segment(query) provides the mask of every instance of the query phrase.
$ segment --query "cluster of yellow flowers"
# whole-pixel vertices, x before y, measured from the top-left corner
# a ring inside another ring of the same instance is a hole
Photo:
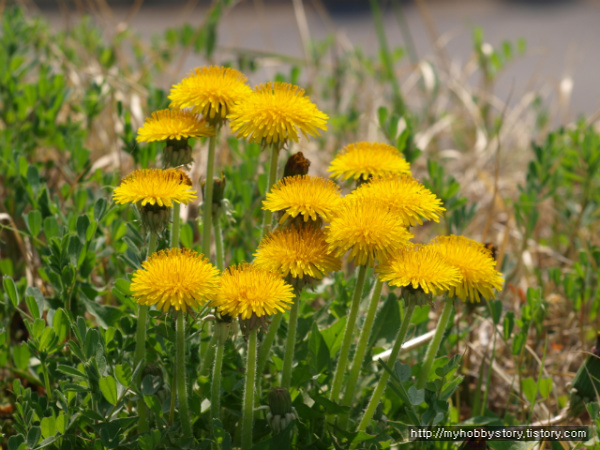
[[[463,236],[439,236],[427,244],[413,243],[411,229],[427,220],[439,222],[444,210],[441,200],[411,175],[410,165],[396,148],[385,143],[357,142],[344,147],[330,164],[329,171],[333,177],[345,182],[355,180],[357,187],[344,197],[341,188],[333,180],[308,175],[308,161],[297,166],[301,168],[278,182],[273,178],[262,207],[265,212],[264,236],[255,253],[253,263],[217,269],[209,260],[210,232],[203,234],[203,254],[179,247],[178,235],[172,239],[171,248],[152,253],[132,277],[131,292],[140,305],[185,312],[208,303],[223,315],[244,320],[244,326],[253,329],[267,317],[291,308],[289,329],[294,331],[298,305],[293,300],[305,284],[314,282],[341,268],[341,258],[347,254],[349,260],[359,267],[360,289],[355,298],[360,302],[366,267],[374,267],[380,283],[404,288],[404,300],[429,298],[442,294],[476,302],[494,297],[494,290],[502,289],[503,281],[491,252],[482,244]],[[197,69],[170,90],[170,109],[154,112],[138,132],[138,142],[165,141],[163,162],[166,169],[139,170],[126,177],[114,191],[114,202],[137,204],[146,229],[155,235],[166,227],[169,220],[168,208],[197,199],[190,178],[179,167],[192,163],[189,138],[210,137],[213,152],[216,133],[227,123],[236,136],[272,149],[272,174],[276,174],[278,152],[287,144],[298,141],[300,134],[308,138],[326,130],[327,116],[317,108],[299,87],[284,83],[265,83],[250,89],[242,72],[229,68],[212,66]],[[341,360],[347,359],[354,324],[348,319],[349,333],[343,345]],[[282,384],[289,383],[291,364],[287,344]],[[334,379],[333,400],[339,394],[345,361]],[[273,213],[279,216],[277,229],[269,233]],[[244,420],[246,448],[251,440],[246,431],[252,419]],[[253,398],[244,399],[248,412],[251,416]],[[256,337],[254,333],[252,352],[256,352]],[[205,209],[205,215],[210,217],[210,209]],[[360,370],[362,354],[357,363]]]
[[[254,266],[246,265],[229,269],[221,282],[228,288],[214,291],[206,287],[214,284],[214,272],[198,269],[208,263],[204,256],[188,252],[164,252],[149,258],[134,276],[133,291],[141,303],[156,303],[166,310],[173,307],[177,310],[211,297],[225,312],[247,318],[252,311],[259,316],[268,311],[277,312],[286,307],[289,296],[277,287],[269,294],[270,283],[259,282],[257,267],[285,276],[322,278],[325,274],[340,267],[339,258],[349,251],[349,258],[359,265],[377,266],[378,277],[394,286],[410,286],[435,294],[447,291],[463,300],[479,301],[480,297],[491,299],[494,289],[502,288],[502,277],[495,269],[495,262],[484,245],[461,236],[439,237],[427,245],[411,244],[409,227],[423,224],[423,220],[438,221],[444,210],[440,200],[411,175],[410,166],[397,149],[387,144],[374,142],[358,142],[346,146],[333,160],[329,169],[333,176],[342,180],[358,180],[359,186],[343,198],[340,189],[332,180],[305,175],[284,178],[272,187],[263,204],[263,209],[282,213],[279,223],[298,218],[302,222],[328,222],[326,228],[286,227],[266,236],[258,249]],[[215,127],[229,119],[231,127],[238,137],[267,145],[298,141],[299,133],[313,137],[325,128],[327,118],[298,87],[284,83],[270,83],[259,85],[253,90],[246,85],[246,77],[235,69],[211,66],[197,69],[173,88],[169,97],[172,109],[154,112],[138,132],[138,141],[170,141],[215,135]],[[176,170],[149,169],[135,171],[115,189],[115,202],[170,207],[175,202],[187,203],[196,197],[188,177],[176,177]],[[230,282],[249,283],[242,290],[248,295],[245,300],[231,298]],[[239,274],[250,270],[257,275],[243,277]],[[163,266],[173,259],[173,268],[168,270]],[[204,287],[201,272],[208,276]],[[169,289],[162,289],[161,282],[170,285]],[[259,305],[258,297],[264,299],[265,305]],[[257,306],[249,310],[246,303]]]

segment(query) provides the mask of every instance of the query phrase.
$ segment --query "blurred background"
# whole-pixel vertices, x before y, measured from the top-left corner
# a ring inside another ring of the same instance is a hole
[[[503,41],[520,42],[524,45],[523,53],[506,64],[494,91],[496,95],[515,104],[529,91],[534,90],[555,108],[563,107],[557,121],[565,123],[580,114],[595,115],[600,107],[600,68],[598,45],[600,38],[600,2],[593,0],[452,0],[386,1],[379,1],[389,45],[392,49],[403,48],[405,55],[396,69],[399,76],[410,71],[409,63],[437,57],[461,71],[474,53],[473,32],[478,27],[485,31],[484,43],[495,48],[502,46]],[[371,56],[380,48],[368,0],[244,0],[230,5],[220,18],[217,30],[219,51],[249,51],[261,56],[282,55],[297,59],[308,58],[308,42],[320,41],[334,35],[340,49],[359,47]],[[90,14],[109,36],[129,27],[147,41],[168,29],[188,24],[195,28],[206,22],[213,2],[198,0],[87,1],[27,0],[18,3],[26,5],[30,12],[42,14],[56,28],[73,26],[84,14]],[[170,73],[171,83],[203,61],[188,53]],[[250,77],[251,84],[269,80],[280,68],[277,61],[272,60],[259,75]],[[216,52],[213,59],[218,63],[228,58],[229,54]]]

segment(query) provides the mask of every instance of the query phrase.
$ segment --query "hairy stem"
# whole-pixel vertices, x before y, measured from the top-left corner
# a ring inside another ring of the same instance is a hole
[[[207,165],[203,203],[203,219],[202,248],[202,252],[206,257],[210,259],[211,238],[212,224],[212,217],[214,174],[214,165],[216,141],[216,135],[209,138],[209,144],[207,160]]]
[[[436,331],[432,340],[431,340],[427,349],[425,359],[419,376],[417,382],[417,389],[423,389],[425,386],[435,358],[439,349],[443,335],[447,327],[448,321],[453,308],[453,298],[447,298],[445,302],[443,310],[436,327]]]
[[[390,374],[386,371],[382,371],[380,378],[361,420],[358,427],[358,431],[365,431],[376,410],[377,406],[386,387]],[[404,316],[393,347],[389,356],[387,363],[389,367],[393,369],[405,339],[412,317],[415,308],[412,304],[407,306]]]
[[[189,414],[186,382],[185,361],[185,314],[181,311],[177,311],[176,328],[176,368],[177,372],[176,376],[177,380],[177,394],[178,398],[179,414],[184,436],[189,438],[192,437],[192,428]]]
[[[138,317],[136,335],[136,345],[134,355],[134,370],[145,357],[145,350],[147,323],[148,321],[149,306],[143,305],[138,305]],[[144,433],[149,430],[149,426],[147,416],[147,409],[143,398],[140,398],[137,403],[138,414],[139,418],[138,423],[138,433]],[[147,258],[156,251],[157,243],[157,234],[152,232],[150,234],[148,247]],[[143,370],[140,370],[138,377],[135,383],[139,385],[141,392],[141,383]]]
[[[242,429],[241,450],[249,450],[252,446],[253,419],[254,407],[254,396],[255,390],[257,347],[257,329],[255,328],[250,333],[248,341],[248,347],[245,380],[245,387],[243,403]]]
[[[341,351],[334,375],[330,397],[330,401],[337,401],[342,387],[343,378],[348,362],[348,358],[355,328],[355,324],[363,291],[367,268],[365,265],[361,265],[358,270],[358,274],[350,311],[345,328]]]

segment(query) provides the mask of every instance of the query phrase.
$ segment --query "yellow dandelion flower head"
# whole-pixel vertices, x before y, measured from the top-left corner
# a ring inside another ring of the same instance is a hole
[[[382,261],[392,254],[408,244],[413,235],[407,230],[406,225],[400,216],[378,201],[365,201],[353,199],[344,199],[330,225],[326,227],[327,232],[326,239],[332,252],[338,256],[342,256],[346,251],[350,251],[349,258],[359,265],[366,265],[373,266],[376,259]]]
[[[252,93],[251,89],[246,83],[247,77],[237,70],[220,66],[208,66],[194,69],[191,73],[178,84],[172,86],[169,97],[172,108],[192,108],[193,112],[201,114],[212,122],[216,120],[224,120],[232,107],[236,102],[240,101]]]
[[[238,138],[244,138],[251,142],[280,145],[290,140],[298,143],[299,131],[306,137],[320,135],[319,129],[326,130],[327,115],[320,111],[300,87],[291,84],[278,82],[272,82],[256,86],[252,94],[246,97],[235,105],[228,116],[232,130],[236,133]]]
[[[324,178],[305,175],[286,177],[279,181],[266,196],[266,200],[263,203],[263,209],[273,211],[286,211],[279,223],[283,223],[289,217],[294,218],[301,214],[305,222],[310,220],[317,221],[317,215],[326,221],[330,221],[342,200],[340,189],[333,181]]]
[[[341,266],[340,259],[330,254],[323,230],[319,228],[309,227],[289,227],[287,228],[280,228],[263,239],[254,255],[255,259],[253,264],[259,267],[280,272],[284,276],[290,275],[295,278],[302,278],[306,276],[321,280],[328,272],[340,270]]]
[[[388,282],[392,286],[397,286],[401,287],[410,286],[415,289],[421,288],[426,294],[432,294],[436,295],[458,285],[463,280],[460,270],[446,261],[437,250],[434,244],[425,245],[417,244],[403,248],[377,267],[380,281]]]
[[[191,189],[191,181],[187,175],[180,170],[174,169],[141,169],[134,172],[124,179],[118,187],[114,189],[113,198],[117,204],[132,203],[140,204],[141,206],[152,205],[156,205],[162,207],[173,207],[173,202],[186,204],[197,197],[195,191]]]
[[[398,176],[375,177],[364,183],[351,193],[347,197],[367,200],[376,199],[383,203],[402,217],[406,224],[411,226],[422,225],[424,219],[439,222],[440,215],[446,209],[442,207],[442,202],[428,189],[412,177],[408,175],[403,174]]]
[[[391,174],[411,174],[410,169],[410,165],[396,148],[388,144],[375,142],[357,142],[359,143],[349,144],[340,151],[333,160],[328,170],[335,177],[343,180],[354,179],[361,179],[366,180],[372,176],[383,176]]]
[[[207,121],[203,119],[198,115],[188,110],[168,109],[152,112],[152,116],[147,118],[143,127],[138,130],[137,142],[147,142],[162,141],[214,136],[215,132],[214,127],[210,126]]]
[[[203,255],[188,249],[169,249],[157,252],[151,255],[133,275],[130,289],[133,296],[140,305],[155,305],[166,313],[171,308],[185,312],[190,308],[194,308],[215,297],[219,283],[219,272]]]
[[[242,319],[249,319],[254,316],[259,317],[267,315],[272,315],[290,308],[289,304],[293,302],[294,294],[291,286],[284,281],[279,273],[245,263],[228,268],[222,275],[220,286],[213,304],[221,313],[236,317],[241,316]]]
[[[460,270],[463,277],[462,283],[455,287],[451,288],[449,292],[451,296],[456,296],[464,301],[469,300],[473,302],[480,302],[480,296],[487,300],[494,297],[493,289],[502,290],[504,280],[502,274],[496,271],[496,263],[488,249],[482,244],[463,236],[439,236],[434,241],[437,249],[446,260]]]

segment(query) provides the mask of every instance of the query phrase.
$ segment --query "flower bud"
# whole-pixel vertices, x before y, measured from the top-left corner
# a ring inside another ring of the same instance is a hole
[[[410,285],[402,287],[402,296],[404,300],[406,305],[410,305],[421,306],[432,303],[432,293],[425,293],[420,287],[414,288]]]
[[[145,204],[147,205],[142,206],[140,201],[137,205],[141,217],[142,223],[145,229],[153,233],[160,233],[166,228],[170,220],[170,208],[164,206]]]
[[[163,151],[163,167],[165,168],[172,167],[187,166],[193,162],[192,153],[192,148],[188,144],[187,139],[182,139],[180,140],[167,140],[166,146]]]
[[[289,177],[299,175],[307,175],[311,162],[306,158],[304,156],[302,152],[297,152],[299,153],[294,154],[289,157],[284,169],[284,173],[283,177]]]
[[[269,411],[266,416],[269,423],[274,433],[279,433],[285,429],[289,424],[298,419],[297,411],[292,406],[291,397],[289,392],[286,388],[280,387],[272,389],[269,393]]]

